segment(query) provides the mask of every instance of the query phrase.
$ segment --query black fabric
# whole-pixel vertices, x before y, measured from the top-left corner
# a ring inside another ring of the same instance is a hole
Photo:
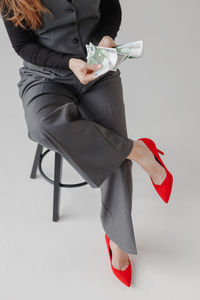
[[[34,30],[29,30],[25,23],[26,22],[22,23],[26,26],[27,30],[19,26],[15,27],[12,21],[8,21],[3,18],[3,21],[12,45],[12,46],[17,54],[26,61],[40,66],[57,68],[60,69],[65,69],[69,68],[69,59],[77,56],[63,53],[52,50],[39,44],[34,34]],[[101,0],[100,4],[101,16],[99,26],[97,29],[99,33],[98,35],[100,39],[106,35],[111,36],[114,40],[117,35],[121,22],[121,17],[122,13],[120,4],[119,0]],[[5,7],[2,16],[7,11]]]
[[[107,35],[110,36],[114,39],[115,39],[119,30],[121,23],[122,15],[122,11],[121,7],[120,2],[119,0],[101,0],[100,4],[101,16],[99,27],[98,29],[100,33],[100,38]]]

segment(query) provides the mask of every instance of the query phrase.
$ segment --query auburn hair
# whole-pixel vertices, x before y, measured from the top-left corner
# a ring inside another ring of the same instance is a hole
[[[52,12],[41,3],[41,0],[0,0],[0,12],[2,16],[5,20],[11,21],[13,22],[15,26],[20,26],[25,29],[27,29],[27,28],[27,24],[29,28],[33,30],[38,29],[43,26],[42,17],[42,13],[45,12],[49,13],[52,17],[54,17],[53,16]],[[26,25],[24,25],[24,21],[25,23]]]

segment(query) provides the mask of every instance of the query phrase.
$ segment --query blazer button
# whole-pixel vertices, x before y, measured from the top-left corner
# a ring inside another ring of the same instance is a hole
[[[73,12],[75,10],[73,8],[69,8],[68,10],[69,12]]]
[[[77,44],[78,42],[79,44],[79,39],[78,38],[74,38],[73,41],[73,43]]]

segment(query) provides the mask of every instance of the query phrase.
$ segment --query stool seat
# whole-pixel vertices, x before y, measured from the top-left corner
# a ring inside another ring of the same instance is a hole
[[[30,177],[31,178],[36,178],[37,171],[38,169],[40,173],[43,178],[48,182],[54,185],[53,198],[53,221],[56,222],[59,220],[60,200],[60,189],[61,187],[68,188],[73,188],[82,186],[87,184],[86,180],[80,183],[71,184],[61,183],[62,173],[63,158],[60,153],[56,152],[55,151],[54,170],[54,180],[51,180],[44,172],[42,168],[42,162],[44,157],[52,150],[48,149],[47,150],[43,152],[43,148],[45,148],[40,144],[38,142],[35,155],[31,172]]]

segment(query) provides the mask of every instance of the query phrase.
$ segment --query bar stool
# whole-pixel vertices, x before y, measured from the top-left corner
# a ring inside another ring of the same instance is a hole
[[[40,144],[38,142],[35,155],[31,172],[30,177],[31,178],[36,178],[37,169],[39,169],[39,171],[42,177],[48,182],[54,185],[53,194],[53,221],[56,222],[59,220],[60,199],[60,189],[61,187],[68,188],[73,188],[82,186],[88,184],[85,181],[80,183],[71,184],[67,184],[61,183],[62,176],[62,172],[63,158],[58,152],[55,152],[54,167],[54,180],[51,180],[44,172],[42,168],[42,162],[44,157],[52,150],[48,149],[47,150],[43,152],[43,148],[45,148]]]

